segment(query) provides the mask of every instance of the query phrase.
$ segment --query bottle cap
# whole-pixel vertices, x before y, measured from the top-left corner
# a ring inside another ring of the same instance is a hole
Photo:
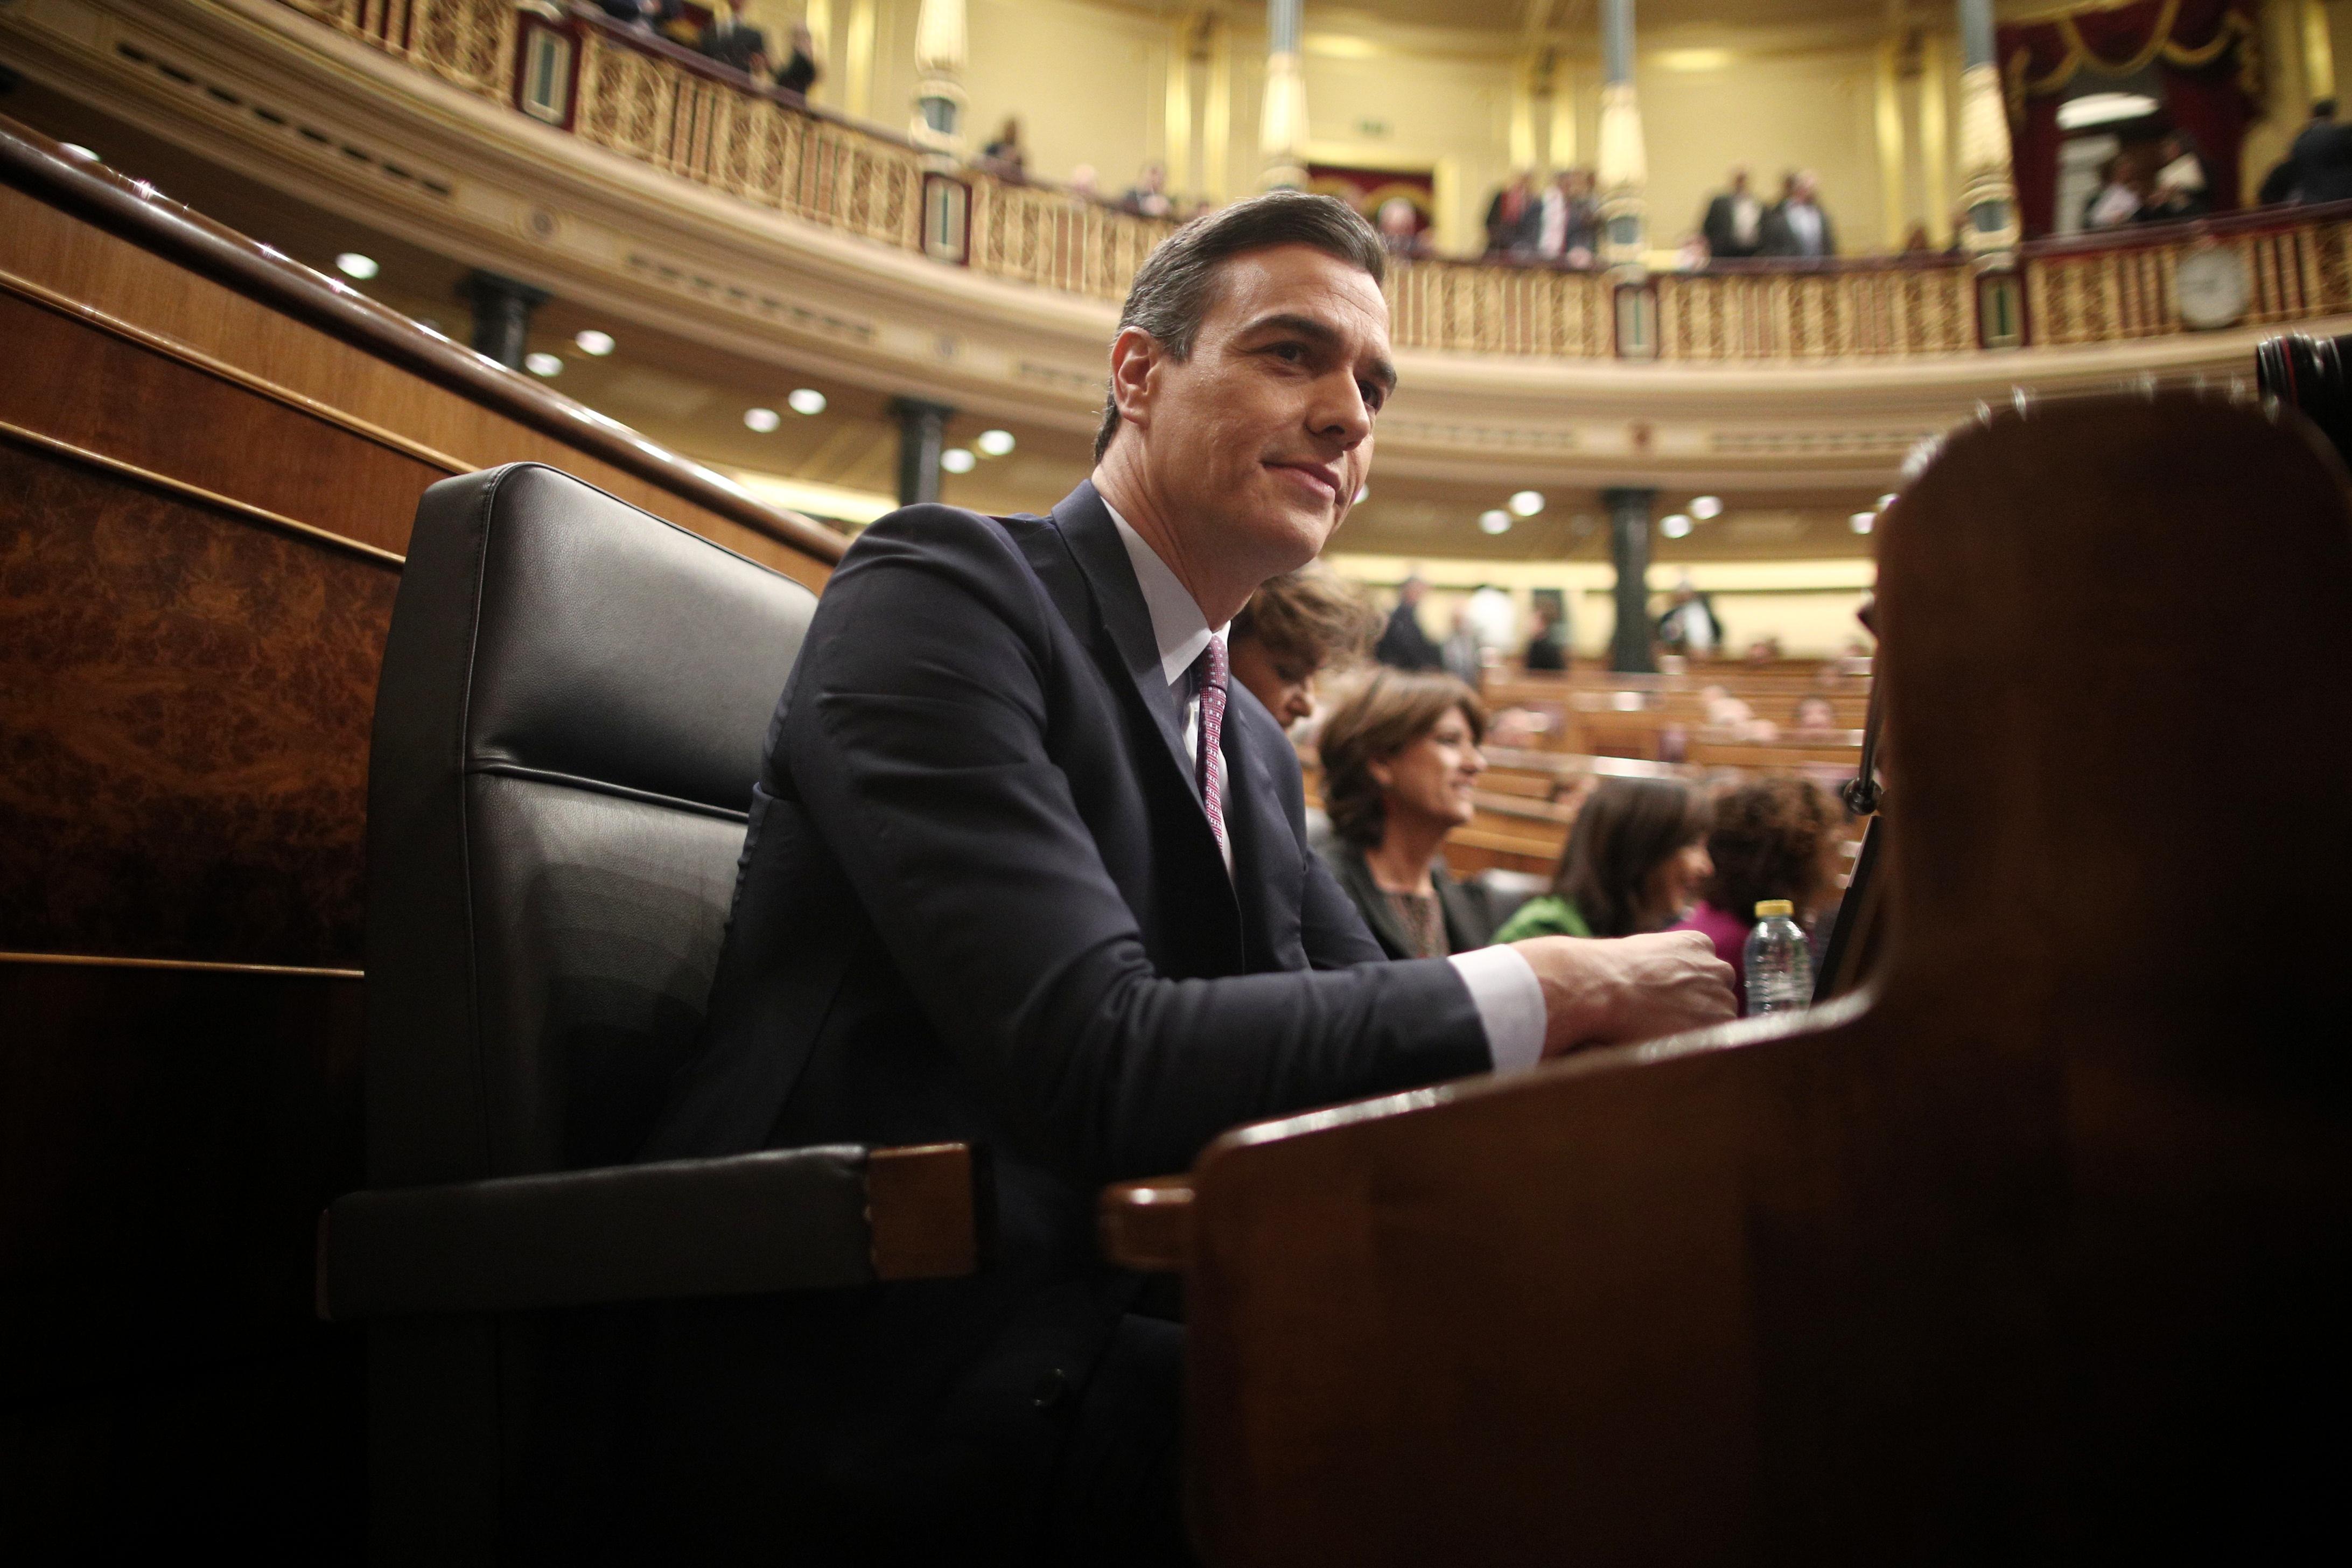
[[[1793,902],[1788,900],[1764,900],[1755,905],[1755,915],[1759,919],[1793,916]]]

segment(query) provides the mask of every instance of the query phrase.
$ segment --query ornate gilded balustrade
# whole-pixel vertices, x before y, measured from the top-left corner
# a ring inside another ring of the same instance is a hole
[[[2036,344],[2066,345],[2169,335],[2189,330],[2177,282],[2185,261],[2207,269],[2206,286],[2227,291],[2233,268],[2245,290],[2243,324],[2267,324],[2352,311],[2352,203],[2319,207],[2267,209],[2191,224],[2029,245],[2024,267],[2029,339]],[[2232,263],[2213,276],[2209,256]]]
[[[1665,274],[1655,279],[1660,354],[1663,358],[1696,361],[1809,360],[1955,352],[1979,347],[1977,282],[1963,263],[1940,258],[1820,264],[1731,263],[1701,272]]]
[[[1808,263],[1736,262],[1636,279],[1537,265],[1431,259],[1399,260],[1386,285],[1399,347],[1551,359],[1655,358],[1677,362],[1846,362],[1991,349],[2105,342],[2185,333],[2195,325],[2275,323],[2352,311],[2352,203],[2335,207],[2273,210],[2023,247],[2014,271],[1982,274],[1958,257],[1887,258]],[[284,0],[284,4],[450,84],[675,176],[815,224],[1038,289],[1108,300],[1122,299],[1139,263],[1172,226],[1056,189],[952,166],[886,132],[845,121],[707,60],[694,51],[562,0]],[[2213,296],[2243,292],[2242,309],[2216,318]],[[2180,297],[2184,263],[2193,268],[2191,301]]]

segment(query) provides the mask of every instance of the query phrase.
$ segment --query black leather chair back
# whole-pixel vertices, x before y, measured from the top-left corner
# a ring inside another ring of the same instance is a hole
[[[520,463],[436,484],[421,501],[382,669],[370,776],[367,942],[369,1184],[376,1188],[530,1173],[628,1161],[649,1129],[669,1076],[698,1030],[726,918],[762,740],[813,612],[815,595],[803,586],[551,468]]]
[[[518,464],[436,483],[421,500],[382,668],[370,769],[366,1092],[369,1186],[381,1188],[468,1182],[628,1162],[658,1113],[670,1075],[694,1042],[719,949],[764,736],[814,608],[806,588],[550,468]],[[369,1324],[370,1558],[379,1563],[491,1563],[522,1485],[522,1455],[551,1415],[541,1408],[543,1368],[572,1328],[561,1317],[448,1315],[382,1320]]]

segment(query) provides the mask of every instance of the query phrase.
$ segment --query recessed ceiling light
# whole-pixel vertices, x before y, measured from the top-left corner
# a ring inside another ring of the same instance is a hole
[[[1010,454],[1016,447],[1015,437],[1008,431],[1001,429],[991,429],[981,432],[974,441],[974,447],[982,456],[998,458]]]
[[[352,279],[363,281],[374,279],[380,273],[380,265],[375,259],[364,254],[354,252],[343,252],[335,257],[335,264],[338,269]]]
[[[1692,531],[1693,525],[1691,518],[1687,514],[1677,513],[1665,516],[1661,521],[1661,531],[1666,538],[1678,539],[1685,537]]]
[[[582,353],[593,356],[600,357],[613,353],[616,342],[609,333],[591,329],[577,332],[573,341]]]
[[[787,397],[787,405],[796,414],[812,416],[824,413],[827,406],[827,399],[823,393],[809,387],[793,390]]]
[[[2056,120],[2061,130],[2075,130],[2141,118],[2155,112],[2158,106],[2153,98],[2138,93],[2111,91],[2087,94],[2062,102],[2056,110]]]
[[[87,161],[93,162],[102,162],[93,151],[80,144],[68,142],[60,144],[62,151]]]
[[[742,417],[746,427],[756,433],[762,434],[772,433],[781,426],[781,416],[776,410],[766,407],[751,407],[745,411]]]
[[[950,447],[942,452],[940,458],[940,467],[947,472],[959,475],[970,472],[976,466],[977,458],[971,449],[961,447]]]
[[[1546,503],[1545,499],[1540,493],[1527,489],[1515,493],[1508,499],[1507,507],[1512,514],[1522,518],[1534,516],[1542,510]]]
[[[1491,509],[1482,513],[1477,520],[1479,528],[1488,535],[1499,535],[1508,531],[1514,523],[1509,512],[1502,509]]]
[[[1711,520],[1720,515],[1723,510],[1723,504],[1720,498],[1711,495],[1701,495],[1694,498],[1689,506],[1689,515],[1699,521]]]
[[[1883,510],[1894,504],[1898,497],[1894,493],[1888,493],[1881,496],[1877,501],[1877,509]]]
[[[524,363],[526,369],[534,374],[542,377],[552,377],[560,374],[563,368],[563,362],[558,355],[541,352],[527,354]]]
[[[1853,514],[1850,520],[1850,527],[1855,534],[1868,534],[1874,530],[1876,513],[1870,511],[1863,511]]]

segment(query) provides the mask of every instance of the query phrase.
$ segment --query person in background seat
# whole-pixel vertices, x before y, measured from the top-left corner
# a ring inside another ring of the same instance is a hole
[[[1809,171],[1798,171],[1786,175],[1782,197],[1767,215],[1762,226],[1761,256],[1822,259],[1838,254],[1833,225],[1819,204],[1817,178]]]
[[[1759,901],[1783,898],[1794,904],[1797,920],[1809,927],[1835,893],[1843,854],[1841,809],[1820,786],[1799,777],[1766,778],[1733,788],[1717,799],[1705,852],[1712,864],[1701,901],[1672,930],[1701,931],[1740,978],[1736,987],[1745,1014],[1744,949]]]
[[[1756,256],[1760,248],[1765,210],[1750,191],[1749,172],[1745,166],[1735,166],[1729,173],[1728,190],[1713,197],[1704,216],[1702,227],[1711,258],[1743,258]]]
[[[1443,658],[1436,645],[1430,640],[1419,619],[1419,607],[1426,593],[1426,583],[1416,574],[1408,576],[1399,587],[1397,600],[1375,648],[1375,657],[1381,664],[1405,670],[1432,670],[1443,668]]]
[[[1475,816],[1472,786],[1485,764],[1478,749],[1486,729],[1485,709],[1473,690],[1452,676],[1378,669],[1337,705],[1324,723],[1319,741],[1325,799],[1335,837],[1323,858],[1391,959],[1443,957],[1490,945],[1494,921],[1480,889],[1453,881],[1438,855],[1445,836]]]
[[[756,78],[766,76],[769,67],[764,32],[742,19],[742,0],[728,0],[701,32],[698,46],[700,53],[718,62]]]
[[[1580,805],[1549,894],[1530,900],[1495,935],[1501,942],[1544,934],[1584,937],[1628,935],[1664,929],[1680,919],[1712,870],[1706,841],[1710,819],[1705,799],[1696,790],[1672,779],[1614,779],[1600,784]]]
[[[812,32],[803,22],[793,26],[791,34],[791,56],[778,70],[774,79],[777,87],[804,99],[822,73]]]
[[[1229,635],[1231,676],[1255,696],[1286,727],[1312,716],[1315,706],[1315,680],[1325,668],[1365,660],[1381,621],[1376,610],[1351,586],[1317,562],[1276,577],[1259,587],[1233,622]]]

